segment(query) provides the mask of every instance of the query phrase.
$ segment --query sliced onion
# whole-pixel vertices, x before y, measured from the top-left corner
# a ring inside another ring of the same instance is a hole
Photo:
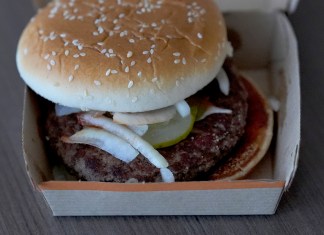
[[[175,106],[177,110],[181,117],[186,117],[190,115],[190,107],[186,101],[184,100],[181,101],[175,104]]]
[[[172,183],[170,182],[175,182],[175,179],[173,173],[167,168],[161,168],[160,171],[162,178],[163,182]]]
[[[209,106],[196,120],[196,121],[200,121],[201,120],[212,114],[231,114],[232,112],[232,110],[228,109],[221,108],[214,106]]]
[[[93,114],[89,113],[80,113],[78,117],[83,124],[86,125],[94,126],[102,128],[114,134],[123,139],[129,143],[149,160],[152,164],[158,168],[163,168],[168,167],[168,163],[164,157],[155,149],[152,146],[126,127],[115,123],[112,119],[102,116],[98,117],[93,116]]]
[[[142,136],[148,131],[149,127],[148,125],[127,125],[127,127],[137,134],[137,135]]]
[[[129,143],[124,140],[101,129],[90,127],[81,130],[77,132],[73,135],[69,137],[61,137],[62,141],[66,143],[79,144],[85,144],[93,146],[98,148],[109,153],[115,157],[127,163],[128,163],[135,159],[139,152],[132,147]]]
[[[228,95],[230,90],[230,84],[229,79],[226,73],[223,69],[220,69],[220,70],[216,78],[217,78],[221,92],[225,95]]]
[[[274,97],[270,97],[268,100],[271,107],[273,111],[278,112],[280,109],[280,105],[281,105],[280,101],[276,98]]]
[[[65,106],[58,104],[55,105],[55,110],[56,116],[60,117],[61,116],[69,115],[69,114],[81,112],[81,109],[75,108],[73,108]]]
[[[176,110],[174,106],[171,106],[161,109],[144,112],[132,113],[119,113],[121,112],[114,113],[113,118],[114,122],[121,123],[119,124],[134,125],[140,125],[151,124],[168,121],[174,117],[176,113]]]
[[[233,57],[234,51],[234,50],[230,41],[229,40],[226,44],[227,56],[229,57]]]

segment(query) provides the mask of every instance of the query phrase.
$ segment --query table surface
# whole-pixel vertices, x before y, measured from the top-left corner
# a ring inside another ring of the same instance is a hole
[[[53,217],[50,210],[39,193],[33,190],[26,175],[21,146],[21,126],[24,85],[17,72],[15,61],[15,52],[18,39],[21,32],[31,16],[36,13],[30,1],[22,0],[0,0],[0,108],[1,112],[0,127],[0,234],[129,234],[211,234],[215,233],[226,234],[253,234],[257,233],[268,234],[324,234],[324,161],[323,150],[324,130],[323,125],[324,107],[323,103],[324,97],[324,65],[323,61],[324,49],[324,21],[321,13],[324,8],[324,1],[301,1],[296,12],[289,17],[295,30],[299,43],[301,70],[302,118],[300,158],[298,170],[290,190],[284,194],[275,215],[267,216],[158,216],[112,217]]]

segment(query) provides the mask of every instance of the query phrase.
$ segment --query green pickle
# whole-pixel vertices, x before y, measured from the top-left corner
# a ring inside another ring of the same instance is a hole
[[[153,124],[149,125],[149,130],[141,137],[145,140],[151,144],[155,148],[162,148],[171,146],[179,142],[187,137],[191,131],[193,127],[194,123],[196,119],[197,111],[198,110],[196,106],[190,106],[191,111],[189,116],[183,118],[177,113],[175,117],[170,120],[171,121],[161,123]]]

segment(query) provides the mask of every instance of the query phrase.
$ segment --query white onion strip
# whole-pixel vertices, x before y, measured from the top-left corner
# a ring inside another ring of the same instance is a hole
[[[226,73],[223,69],[220,69],[220,70],[216,78],[217,78],[221,92],[225,95],[228,95],[230,90],[230,84],[229,79]]]
[[[168,167],[168,163],[164,157],[155,149],[148,143],[140,137],[126,127],[113,122],[113,120],[109,118],[102,116],[95,117],[90,113],[80,113],[78,116],[81,122],[85,125],[100,127],[111,133],[116,135],[129,143],[136,149],[154,165],[158,168],[164,168]]]
[[[231,114],[232,112],[232,110],[223,108],[221,108],[214,106],[209,106],[204,112],[196,121],[199,121],[212,114]]]
[[[181,101],[175,104],[175,106],[177,110],[181,117],[183,117],[183,118],[188,116],[189,114],[190,116],[190,107],[186,101],[184,100]]]
[[[88,127],[77,132],[69,137],[61,137],[62,141],[66,143],[81,144],[85,144],[93,146],[105,151],[111,154],[118,159],[128,163],[135,159],[139,153],[139,152],[132,147],[129,143],[124,140],[101,129]]]
[[[163,182],[172,183],[170,182],[175,182],[175,179],[173,173],[167,168],[161,168],[160,171],[162,178]]]
[[[128,128],[137,134],[137,135],[142,136],[148,131],[149,126],[147,125],[127,125]]]
[[[176,110],[174,106],[171,106],[164,108],[150,111],[134,113],[122,113],[118,112],[114,113],[113,118],[114,122],[122,124],[131,125],[140,125],[151,124],[169,121],[170,120],[175,116],[176,112]]]

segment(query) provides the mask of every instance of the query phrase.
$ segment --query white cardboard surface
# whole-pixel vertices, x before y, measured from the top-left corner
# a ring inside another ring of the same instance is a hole
[[[72,191],[52,190],[43,192],[45,197],[49,204],[53,209],[54,216],[66,216],[71,215],[75,216],[86,215],[179,215],[234,215],[257,214],[274,214],[275,212],[277,203],[281,196],[282,188],[258,188],[256,189],[233,189],[229,190],[225,189],[221,190],[173,191],[145,192],[134,192],[130,193],[120,192],[92,191],[80,191],[76,190]]]
[[[252,13],[236,13],[228,14],[226,19],[229,27],[239,32],[242,38],[242,49],[237,52],[235,60],[245,74],[248,74],[252,79],[263,91],[267,96],[277,99],[281,103],[280,111],[277,113],[279,129],[277,136],[276,153],[275,152],[273,173],[274,179],[286,180],[286,188],[288,188],[293,178],[297,167],[300,136],[300,102],[299,65],[297,45],[297,41],[288,19],[281,13],[266,13],[254,12]]]
[[[216,1],[223,12],[240,11],[263,11],[267,12],[280,11],[294,12],[296,8],[299,1],[300,0],[213,0]]]

